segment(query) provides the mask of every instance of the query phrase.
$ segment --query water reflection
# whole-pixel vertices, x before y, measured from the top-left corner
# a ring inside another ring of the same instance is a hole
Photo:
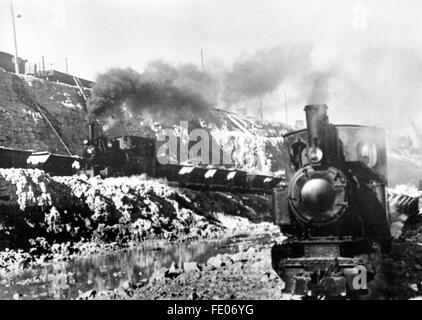
[[[66,299],[75,298],[82,292],[93,289],[98,291],[117,288],[127,281],[136,283],[151,276],[154,271],[163,267],[169,267],[174,261],[180,266],[185,262],[193,261],[204,262],[210,257],[220,253],[230,253],[238,251],[239,243],[252,242],[269,242],[271,237],[267,234],[253,239],[249,238],[233,238],[218,242],[195,242],[188,244],[175,244],[162,246],[158,249],[141,247],[124,250],[105,255],[94,255],[90,257],[66,262],[59,262],[46,266],[27,270],[14,275],[10,275],[8,279],[1,279],[0,288],[0,299],[12,299],[15,293],[21,293],[24,299]]]

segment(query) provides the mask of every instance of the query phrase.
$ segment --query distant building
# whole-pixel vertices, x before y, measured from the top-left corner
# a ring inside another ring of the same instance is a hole
[[[73,76],[56,70],[38,70],[36,63],[27,63],[29,61],[19,58],[19,73],[33,75],[37,77],[45,79],[49,81],[63,83],[75,86],[76,84]],[[13,73],[15,72],[14,55],[4,52],[0,52],[0,68]],[[92,88],[95,83],[92,81],[76,77],[79,81],[82,86],[86,88]]]
[[[25,74],[32,75],[36,75],[37,73],[37,64],[35,63],[26,63],[25,66]]]
[[[15,63],[14,65],[15,60],[14,55],[4,52],[0,52],[0,67],[9,72],[15,72]],[[19,72],[21,73],[25,73],[25,64],[27,61],[20,58],[18,58],[19,62]]]
[[[36,74],[37,77],[45,79],[49,81],[63,83],[68,84],[73,86],[75,85],[75,81],[73,78],[74,76],[55,70],[47,70],[43,71],[38,71]],[[84,79],[77,77],[81,83],[83,87],[89,88],[93,88],[94,82]]]

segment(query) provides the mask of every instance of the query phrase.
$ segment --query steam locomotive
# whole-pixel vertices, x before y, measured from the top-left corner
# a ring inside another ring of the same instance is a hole
[[[388,253],[391,249],[391,241],[386,194],[387,177],[385,132],[382,128],[351,125],[334,125],[329,123],[326,105],[309,105],[305,107],[307,129],[289,133],[285,137],[285,147],[290,157],[290,162],[286,172],[286,180],[274,189],[274,219],[287,239],[272,248],[272,267],[285,283],[284,292],[302,296],[323,297],[363,294],[368,290],[365,280],[370,281],[379,270],[382,253]]]
[[[172,163],[162,164],[157,160],[157,146],[156,139],[152,138],[135,136],[121,136],[112,138],[102,135],[95,137],[94,128],[94,123],[89,123],[88,137],[84,142],[83,161],[83,170],[89,176],[95,176],[99,175],[103,177],[118,176],[128,176],[136,174],[145,174],[151,177],[166,179],[170,183],[178,186],[204,190],[239,192],[271,193],[274,187],[281,181],[280,177],[250,173],[245,171],[205,166],[176,164]]]

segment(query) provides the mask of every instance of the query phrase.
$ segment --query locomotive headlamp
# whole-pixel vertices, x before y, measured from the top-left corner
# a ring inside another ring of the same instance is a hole
[[[86,145],[90,142],[89,141],[88,139],[84,139],[83,142],[84,145]]]
[[[92,147],[88,147],[86,150],[87,153],[89,154],[93,154],[94,150]]]
[[[366,164],[369,168],[373,168],[377,163],[377,147],[375,143],[371,142],[365,142],[359,145],[359,160]]]
[[[310,162],[314,164],[318,163],[322,160],[323,156],[323,153],[321,149],[317,147],[311,147],[308,152],[308,157]]]

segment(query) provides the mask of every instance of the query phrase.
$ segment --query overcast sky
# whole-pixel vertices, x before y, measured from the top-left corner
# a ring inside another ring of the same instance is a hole
[[[354,78],[350,83],[333,80],[331,104],[349,104],[348,108],[337,106],[331,117],[340,122],[364,121],[368,123],[398,127],[397,121],[408,122],[409,115],[422,123],[421,102],[422,60],[422,2],[415,0],[346,1],[264,0],[66,0],[14,0],[15,13],[23,15],[16,20],[19,52],[20,56],[34,62],[39,62],[44,54],[47,67],[65,71],[64,58],[68,57],[70,73],[90,79],[95,79],[95,75],[115,66],[125,67],[129,66],[141,71],[148,61],[160,59],[176,64],[189,62],[200,64],[200,49],[204,50],[206,67],[214,60],[228,66],[241,57],[276,46],[286,47],[312,45],[312,63],[316,71],[325,71],[340,63],[343,76],[336,79]],[[13,52],[13,42],[9,0],[0,0],[0,51]],[[356,79],[361,79],[368,89],[377,89],[376,95],[368,98],[368,104],[373,103],[375,111],[366,116],[370,104],[356,111],[356,116],[345,115],[345,111],[363,102],[352,97],[365,87],[353,90],[352,81],[356,86]],[[301,99],[300,89],[293,88],[294,84],[284,83],[283,88],[288,91],[292,108],[305,103],[307,98]],[[380,117],[380,105],[387,104],[385,112],[394,112],[391,117]],[[403,113],[403,106],[398,106],[402,101],[406,104],[412,103],[411,112]],[[410,93],[404,91],[410,82],[412,87]],[[397,88],[397,84],[406,83],[405,88]]]
[[[158,57],[173,62],[200,62],[200,48],[204,49],[206,59],[215,59],[229,63],[240,55],[277,45],[286,45],[308,43],[316,44],[329,55],[334,50],[346,50],[352,47],[366,45],[368,41],[387,42],[393,44],[397,42],[407,42],[420,47],[422,40],[421,1],[399,0],[361,1],[247,0],[19,0],[14,0],[15,13],[23,16],[17,20],[18,45],[21,56],[38,62],[44,53],[47,65],[58,62],[57,68],[64,68],[64,58],[68,57],[70,71],[92,79],[95,74],[115,65],[142,68],[147,61]],[[13,43],[9,4],[9,0],[0,0],[0,50],[13,51]]]

